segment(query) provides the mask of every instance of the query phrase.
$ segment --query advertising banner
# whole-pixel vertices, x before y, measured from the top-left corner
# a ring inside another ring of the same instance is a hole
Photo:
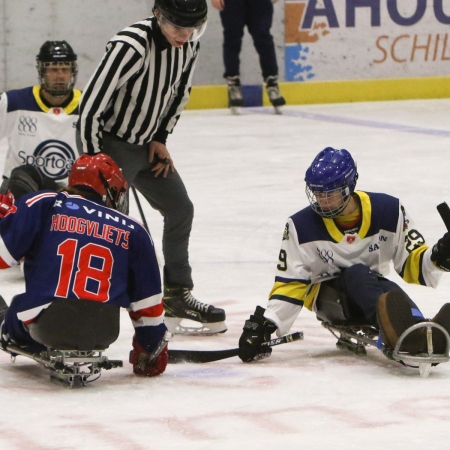
[[[286,0],[285,5],[285,81],[334,80],[348,80],[415,77],[450,76],[450,0]]]

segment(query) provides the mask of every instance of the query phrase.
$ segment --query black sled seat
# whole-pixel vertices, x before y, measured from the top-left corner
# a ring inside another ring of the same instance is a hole
[[[322,282],[316,299],[314,305],[314,311],[318,320],[321,321],[322,326],[332,333],[337,339],[336,345],[339,349],[348,351],[357,354],[366,354],[366,346],[371,345],[376,345],[375,339],[379,333],[378,329],[367,321],[362,312],[350,306],[348,300],[340,288],[340,279],[336,278]]]
[[[338,278],[333,279],[322,282],[315,302],[314,309],[318,320],[338,326],[371,326],[364,317],[361,312],[356,310],[355,307],[351,308],[346,297],[340,288],[340,279]]]
[[[102,369],[108,370],[123,366],[122,360],[111,360],[101,353],[118,339],[120,328],[120,306],[106,304],[89,300],[71,299],[55,299],[47,309],[43,310],[35,320],[27,326],[30,336],[37,342],[45,346],[46,350],[35,353],[10,342],[2,349],[11,355],[13,363],[17,355],[28,357],[50,370],[50,379],[69,388],[84,386],[100,377]]]
[[[120,328],[120,306],[107,304],[89,300],[73,299],[55,299],[49,307],[41,312],[39,316],[28,326],[30,336],[36,341],[49,348],[61,350],[68,350],[89,351],[106,349],[118,339]]]

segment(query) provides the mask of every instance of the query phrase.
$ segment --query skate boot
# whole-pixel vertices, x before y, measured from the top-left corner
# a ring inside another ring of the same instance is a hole
[[[276,75],[274,76],[270,76],[265,79],[266,89],[269,99],[273,106],[276,114],[282,114],[281,107],[287,103],[280,92],[278,82],[278,76]]]
[[[0,326],[3,321],[6,315],[9,308],[6,302],[2,296],[0,296]]]
[[[9,336],[3,334],[4,322],[5,317],[9,308],[4,299],[1,295],[0,297],[0,343],[1,347],[5,352],[6,350],[7,352],[6,347],[9,341]]]
[[[405,293],[399,290],[392,290],[380,296],[377,305],[377,320],[382,337],[383,342],[387,348],[394,349],[400,336],[410,327],[416,324],[411,310],[411,306]],[[425,329],[419,329],[410,333],[403,341],[400,350],[412,354],[422,353],[427,351],[427,343],[425,333]]]
[[[226,80],[228,88],[228,105],[233,115],[240,115],[240,109],[243,105],[243,101],[242,88],[239,76],[234,76],[232,77],[226,77]]]
[[[198,301],[192,294],[190,289],[181,287],[164,287],[164,294],[165,323],[169,331],[174,334],[195,335],[209,335],[226,332],[227,328],[225,322],[225,310]],[[182,324],[183,319],[187,319],[196,323],[192,325]]]

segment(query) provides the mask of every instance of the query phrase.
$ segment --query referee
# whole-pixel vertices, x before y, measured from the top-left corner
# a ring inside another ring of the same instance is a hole
[[[182,334],[212,334],[226,331],[224,310],[200,302],[192,296],[193,284],[188,256],[188,247],[193,218],[193,205],[166,146],[166,139],[173,130],[188,100],[200,45],[198,40],[206,28],[207,5],[205,0],[155,0],[154,16],[125,28],[108,42],[105,55],[85,88],[80,104],[79,135],[80,152],[94,153],[103,152],[111,156],[122,170],[129,185],[134,186],[143,195],[153,208],[159,210],[164,218],[163,242],[166,325],[170,331]],[[184,317],[199,322],[199,327],[183,327],[180,322]]]

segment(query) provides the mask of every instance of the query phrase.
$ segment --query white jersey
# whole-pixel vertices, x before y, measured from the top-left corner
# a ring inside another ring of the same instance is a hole
[[[309,206],[289,218],[284,233],[274,285],[270,295],[267,309],[264,315],[278,326],[277,333],[280,337],[287,333],[303,306],[313,310],[322,278],[338,274],[344,269],[357,264],[363,264],[381,276],[386,276],[389,272],[391,261],[397,273],[407,282],[436,287],[443,272],[430,261],[431,249],[426,245],[423,236],[418,231],[398,199],[385,194],[379,194],[356,191],[361,204],[361,216],[359,224],[353,229],[346,231],[338,227],[335,220],[320,217]]]
[[[8,143],[8,148],[3,172],[3,176],[9,178],[12,169],[23,164],[30,164],[37,167],[46,176],[61,184],[67,184],[68,173],[77,156],[75,136],[78,117],[78,106],[81,95],[80,91],[74,90],[73,100],[66,107],[48,107],[41,101],[39,85],[18,90],[13,90],[3,93],[0,99],[0,139],[7,137]]]

